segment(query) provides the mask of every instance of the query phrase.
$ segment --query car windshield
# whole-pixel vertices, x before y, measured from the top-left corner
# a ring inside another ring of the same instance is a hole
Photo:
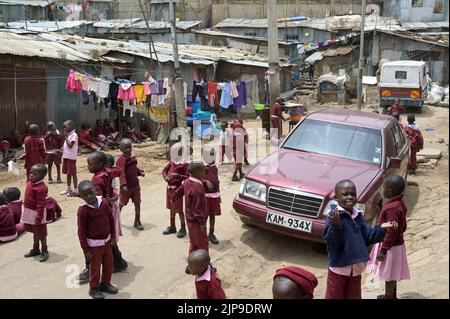
[[[322,121],[305,119],[287,139],[283,144],[282,148],[314,153],[373,163],[377,165],[381,165],[382,151],[381,134],[380,130],[372,129],[349,125],[340,124]]]

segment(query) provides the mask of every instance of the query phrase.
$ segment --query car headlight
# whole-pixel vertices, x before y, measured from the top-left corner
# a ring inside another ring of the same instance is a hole
[[[338,203],[335,199],[331,199],[327,204],[324,210],[323,215],[326,216],[327,216],[330,211],[332,210],[332,206],[337,206],[338,204]]]
[[[251,180],[243,179],[241,181],[240,194],[253,198],[260,201],[265,202],[266,200],[266,187],[265,185]]]
[[[365,212],[366,205],[361,203],[357,203],[356,206],[356,208],[360,210],[364,216]]]

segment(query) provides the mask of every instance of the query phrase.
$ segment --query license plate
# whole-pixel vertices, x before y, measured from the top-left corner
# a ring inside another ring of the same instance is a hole
[[[311,233],[312,229],[312,222],[308,221],[298,218],[278,213],[271,212],[267,212],[266,217],[266,222],[269,223],[274,224],[288,228],[294,229],[300,231]]]

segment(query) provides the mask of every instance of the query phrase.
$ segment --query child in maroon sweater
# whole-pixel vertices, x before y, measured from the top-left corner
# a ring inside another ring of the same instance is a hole
[[[45,203],[48,191],[48,189],[44,182],[44,179],[47,173],[47,167],[43,164],[36,164],[31,167],[30,174],[30,179],[27,183],[22,212],[21,221],[25,226],[25,230],[33,233],[33,249],[25,254],[25,258],[36,256],[40,256],[39,259],[40,262],[45,262],[49,257],[47,246],[47,233]],[[39,249],[39,240],[41,243],[42,253]]]
[[[409,167],[409,174],[414,175],[417,168],[417,160],[416,153],[423,149],[424,143],[423,137],[419,127],[415,123],[415,115],[411,113],[407,117],[408,125],[402,127],[408,136],[411,144],[411,151]]]
[[[273,278],[273,282],[272,291],[274,299],[313,299],[314,291],[318,284],[316,276],[308,271],[302,268],[294,266],[288,266],[277,270]]]
[[[140,186],[138,176],[145,176],[145,172],[137,167],[137,158],[132,153],[132,142],[128,139],[123,139],[120,143],[120,149],[122,153],[117,160],[117,168],[119,168],[121,172],[120,179],[120,209],[127,205],[130,199],[131,199],[135,207],[135,216],[134,227],[140,231],[145,230],[140,219],[140,207],[141,199]]]
[[[204,183],[206,195],[206,212],[209,219],[209,223],[210,227],[209,230],[208,239],[211,243],[215,244],[219,243],[214,233],[215,227],[215,216],[221,216],[221,208],[220,185],[217,166],[215,165],[216,155],[215,149],[212,147],[204,147],[202,151],[202,155],[205,168],[205,179]]]
[[[25,164],[24,166],[26,170],[27,174],[27,181],[29,181],[29,178],[31,167],[36,164],[46,164],[46,151],[44,139],[39,136],[39,126],[35,124],[29,125],[30,136],[26,137],[24,142],[24,146],[25,152],[19,159],[25,159]]]
[[[401,176],[393,175],[386,178],[383,187],[383,195],[386,200],[380,213],[377,224],[382,224],[388,222],[396,222],[399,227],[388,229],[383,241],[377,244],[372,248],[371,259],[368,265],[368,270],[377,277],[385,282],[385,294],[378,296],[378,299],[397,299],[397,281],[410,279],[410,275],[403,235],[407,227],[406,217],[407,209],[403,201],[403,195],[405,188],[405,181]]]
[[[6,196],[2,193],[0,193],[0,243],[5,242],[11,241],[17,238],[19,231],[19,223],[17,226],[14,219],[14,213],[9,209],[7,205]]]
[[[78,235],[81,247],[85,255],[85,258],[89,259],[89,283],[90,287],[89,294],[93,299],[104,299],[103,291],[109,294],[118,294],[118,289],[111,284],[113,260],[112,251],[111,247],[115,240],[115,231],[111,208],[107,200],[100,196],[96,196],[94,185],[89,181],[82,181],[79,185],[78,189],[80,197],[84,200],[78,210]],[[102,268],[101,280],[100,277],[100,268]]]
[[[189,232],[189,237],[190,243],[189,250],[189,254],[196,250],[201,249],[208,251],[208,240],[206,230],[206,223],[207,219],[206,208],[206,199],[203,181],[205,178],[205,167],[203,163],[199,162],[191,162],[188,167],[189,178],[184,181],[182,185],[175,190],[171,197],[173,203],[184,196],[185,200],[186,219]]]
[[[6,196],[6,200],[8,204],[8,209],[14,214],[14,218],[15,224],[19,224],[21,219],[23,202],[20,200],[21,194],[20,190],[16,187],[8,187],[3,190],[3,194]]]
[[[58,203],[54,198],[47,196],[45,203],[45,205],[47,216],[46,218],[49,224],[54,222],[58,220],[62,217],[62,210]]]
[[[61,149],[63,146],[65,140],[64,135],[59,132],[53,122],[47,122],[47,132],[44,137],[45,145],[47,150],[46,161],[48,168],[48,183],[51,184],[53,183],[52,174],[52,165],[55,164],[57,173],[57,183],[62,183],[61,176],[61,170],[62,154]]]
[[[397,113],[402,114],[406,113],[406,110],[404,106],[400,105],[400,101],[397,99],[396,99],[389,110],[388,114],[391,115],[396,112]]]
[[[197,295],[197,299],[226,299],[225,293],[221,285],[221,281],[217,276],[214,270],[210,264],[210,257],[207,251],[201,249],[193,251],[188,258],[188,262],[187,273],[195,276],[195,283]]]
[[[162,172],[163,177],[167,183],[166,196],[166,208],[170,210],[170,225],[163,233],[163,235],[168,235],[176,233],[175,217],[177,213],[179,216],[181,225],[176,237],[181,238],[186,236],[185,216],[183,210],[183,199],[181,198],[174,202],[171,202],[171,196],[176,189],[181,186],[184,180],[189,177],[187,170],[189,164],[184,161],[183,151],[183,147],[181,143],[175,143],[170,150],[171,159],[169,162],[164,168]]]

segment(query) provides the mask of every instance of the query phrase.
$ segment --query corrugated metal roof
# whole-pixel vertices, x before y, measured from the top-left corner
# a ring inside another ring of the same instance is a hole
[[[267,42],[268,41],[266,38],[262,37],[257,37],[241,35],[218,31],[212,30],[194,30],[193,33],[214,36],[222,36],[230,38],[245,39],[257,41]],[[292,43],[282,41],[278,41],[279,44],[292,46]]]
[[[278,28],[282,28],[286,27],[291,28],[298,27],[302,27],[327,31],[335,31],[343,29],[359,29],[361,17],[360,15],[348,15],[344,16],[334,16],[321,19],[309,19],[302,21],[278,22]],[[267,19],[238,19],[228,18],[217,24],[214,28],[240,27],[241,28],[268,28]],[[398,20],[394,18],[375,16],[377,15],[370,15],[365,18],[366,27],[393,25],[399,25]]]
[[[244,28],[268,28],[267,19],[241,19],[227,18],[213,27],[216,28],[237,27]],[[278,28],[291,27],[297,27],[301,26],[315,29],[326,30],[326,23],[325,19],[309,19],[305,21],[302,21],[278,22]]]
[[[140,18],[133,18],[129,19],[123,19],[103,20],[95,22],[94,23],[94,27],[101,28],[116,28],[118,29],[133,26],[138,22],[139,22],[143,19]]]
[[[449,28],[449,26],[448,21],[441,21],[439,22],[406,22],[401,24],[402,28],[406,30],[416,30],[421,29],[440,28]]]
[[[0,5],[20,5],[33,6],[46,7],[54,3],[56,1],[54,0],[7,0],[0,0]]]
[[[36,36],[26,36],[10,33],[0,32],[0,41],[2,44],[0,47],[0,54],[9,54],[23,56],[27,56],[47,58],[58,59],[72,61],[85,61],[89,60],[89,56],[79,52],[59,43],[39,40]]]
[[[105,39],[83,37],[61,33],[47,33],[43,32],[37,35],[31,35],[25,36],[12,33],[0,32],[0,41],[6,39],[14,45],[3,45],[0,49],[0,54],[11,54],[35,56],[64,59],[64,55],[58,51],[63,51],[69,59],[74,60],[78,59],[92,61],[111,61],[121,63],[127,63],[126,59],[110,54],[112,52],[118,52],[134,56],[149,57],[148,48],[148,43],[135,41],[120,41]],[[268,57],[258,54],[250,53],[246,51],[231,48],[196,45],[179,45],[179,50],[180,62],[186,64],[199,64],[208,65],[213,64],[219,61],[224,61],[235,64],[264,67],[268,67]],[[173,61],[173,51],[172,44],[157,42],[154,45],[160,61],[165,62]],[[281,65],[286,65],[286,61],[280,60]]]
[[[327,49],[327,50],[323,52],[323,56],[328,57],[333,57],[341,55],[345,55],[350,53],[357,47],[353,46],[346,46],[342,47],[339,47],[335,49]]]
[[[50,32],[57,31],[67,29],[81,27],[79,26],[93,24],[92,21],[81,20],[79,21],[57,21],[59,22],[51,21],[27,21],[25,24],[25,21],[7,22],[7,28],[18,29],[27,29],[31,31],[39,31],[37,32],[46,31],[52,31]]]
[[[99,21],[94,23],[94,27],[101,28],[126,29],[130,28],[143,29],[147,28],[145,21],[139,18],[134,18],[132,19],[125,19],[107,20]],[[180,21],[176,23],[176,27],[181,30],[187,30],[196,26],[200,25],[203,21]],[[148,21],[150,29],[170,29],[170,24],[164,21]]]

